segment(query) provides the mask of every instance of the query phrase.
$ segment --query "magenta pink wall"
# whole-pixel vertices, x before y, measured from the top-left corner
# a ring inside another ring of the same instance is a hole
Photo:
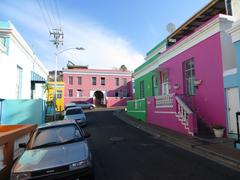
[[[218,33],[199,43],[193,47],[187,50],[164,63],[160,65],[160,68],[167,68],[169,77],[170,89],[170,93],[176,93],[176,95],[184,94],[183,64],[183,62],[189,59],[194,58],[195,71],[195,79],[202,80],[202,84],[196,90],[196,95],[192,98],[195,105],[196,111],[196,115],[201,116],[205,122],[209,125],[216,123],[221,125],[226,126],[226,119],[224,96],[223,76],[221,50],[220,33]],[[164,116],[158,117],[150,114],[155,110],[153,109],[148,110],[151,111],[148,117],[148,122],[156,124],[161,124],[165,123],[165,127],[173,127],[177,130],[179,127],[178,123],[171,117]],[[171,87],[175,84],[179,84],[180,88],[176,90]]]
[[[171,108],[156,108],[155,105],[155,98],[153,97],[148,97],[147,100],[147,122],[153,124],[157,125],[161,127],[169,129],[188,135],[188,130],[186,129],[185,128],[177,118],[175,113],[177,112],[177,103],[174,97],[173,100],[173,107]],[[196,119],[194,116],[194,114],[189,114],[188,118],[189,124],[188,122],[190,131],[195,133],[197,132],[197,128]],[[165,112],[163,113],[158,113],[160,112]]]
[[[92,97],[90,97],[90,91],[106,91],[107,93],[107,97],[114,97],[115,93],[115,90],[123,91],[121,90],[126,89],[130,97],[132,97],[132,80],[131,76],[122,75],[122,76],[113,75],[109,75],[85,74],[77,75],[79,74],[63,74],[63,80],[65,85],[64,98],[64,104],[68,103],[72,101],[80,101],[84,100],[86,101],[93,102]],[[69,76],[73,76],[73,85],[69,85],[68,78]],[[76,97],[77,95],[77,89],[81,89],[82,91],[82,97]],[[77,79],[78,75],[82,77],[82,84],[78,85]],[[73,97],[68,97],[68,91],[69,89],[73,89]],[[101,85],[100,81],[101,77],[105,77],[105,85]],[[112,70],[97,70],[98,74],[100,72],[115,72]],[[92,77],[96,77],[96,85],[92,85]],[[115,86],[115,78],[119,78],[119,86]],[[127,80],[127,85],[125,85],[124,87],[122,78],[126,78]],[[81,69],[81,73],[85,71]],[[110,103],[113,104],[117,104],[115,103]],[[76,72],[75,68],[74,71]],[[118,72],[117,70],[115,73]],[[121,99],[118,100],[121,101]]]
[[[131,97],[123,98],[109,97],[107,99],[107,107],[122,106],[126,106],[127,102],[127,101],[133,99]]]

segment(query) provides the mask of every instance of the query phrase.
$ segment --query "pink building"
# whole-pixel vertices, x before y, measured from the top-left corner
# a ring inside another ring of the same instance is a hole
[[[93,69],[89,69],[86,67],[76,66],[72,66],[63,70],[63,80],[65,85],[64,96],[64,104],[78,101],[87,101],[95,104],[98,106],[104,106],[108,107],[119,106],[125,106],[128,99],[132,99],[132,74],[130,71],[114,70]]]
[[[236,66],[234,48],[227,30],[231,27],[236,18],[234,12],[239,10],[229,1],[226,6],[225,2],[221,0],[212,1],[177,29],[170,34],[163,42],[159,44],[147,53],[146,62],[139,67],[134,71],[134,75],[136,91],[136,99],[128,102],[128,114],[146,122],[186,134],[192,135],[207,136],[211,134],[211,128],[216,125],[221,126],[227,129],[226,120],[227,115],[225,105],[224,83],[223,78],[224,72]],[[227,13],[231,11],[233,15]]]

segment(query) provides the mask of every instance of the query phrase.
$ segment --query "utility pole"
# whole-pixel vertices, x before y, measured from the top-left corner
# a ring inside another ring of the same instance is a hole
[[[56,102],[57,98],[56,91],[57,93],[56,89],[57,85],[56,86],[57,82],[57,72],[58,66],[57,68],[58,61],[57,57],[58,53],[58,49],[59,45],[63,45],[63,41],[64,35],[61,29],[52,29],[54,30],[50,31],[50,36],[53,36],[53,39],[49,41],[54,42],[52,43],[56,46],[55,59],[55,69],[54,86],[54,100],[53,98],[54,104],[54,119],[56,122]]]

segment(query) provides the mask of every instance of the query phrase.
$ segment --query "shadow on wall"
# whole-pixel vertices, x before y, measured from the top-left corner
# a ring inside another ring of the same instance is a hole
[[[127,105],[127,101],[133,99],[129,97],[127,98],[112,97],[108,97],[107,102],[107,107],[122,106],[126,106]]]
[[[39,125],[44,123],[45,111],[45,107],[44,102],[41,98],[36,100],[4,100],[2,103],[1,122],[1,124],[37,124]]]

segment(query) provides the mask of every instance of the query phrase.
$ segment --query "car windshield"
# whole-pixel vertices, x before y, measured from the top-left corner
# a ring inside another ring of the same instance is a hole
[[[79,114],[83,114],[83,111],[79,108],[75,108],[73,109],[69,109],[66,111],[66,115],[72,115]]]
[[[32,149],[49,146],[63,144],[71,142],[81,141],[83,138],[77,126],[75,125],[67,125],[65,126],[59,126],[48,128],[39,129],[36,133],[35,137],[32,143]]]

